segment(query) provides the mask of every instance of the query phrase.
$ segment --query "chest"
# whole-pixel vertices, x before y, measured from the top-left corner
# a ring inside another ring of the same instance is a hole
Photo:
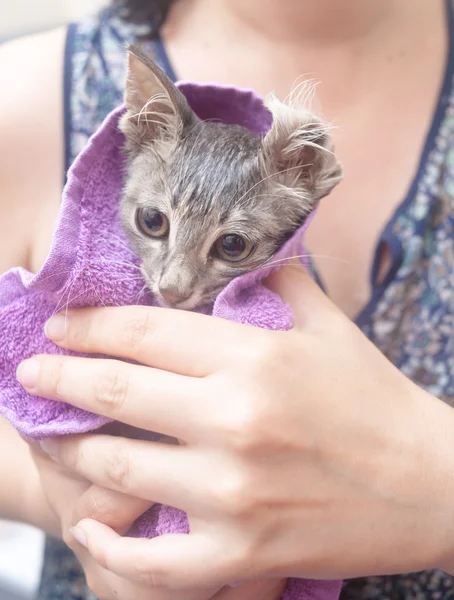
[[[445,72],[447,40],[442,2],[436,2],[430,14],[432,35],[417,33],[418,45],[413,44],[412,32],[381,41],[379,45],[366,49],[360,45],[336,51],[308,48],[249,44],[246,50],[241,40],[230,40],[228,52],[222,37],[213,38],[208,30],[202,34],[202,40],[184,37],[184,53],[181,37],[169,35],[165,37],[166,48],[178,75],[204,81],[213,80],[242,87],[251,87],[263,95],[275,90],[281,98],[288,97],[289,92],[308,78],[321,83],[316,89],[317,99],[327,120],[333,123],[336,150],[345,169],[345,179],[322,203],[307,236],[307,245],[313,255],[318,274],[331,298],[351,317],[355,316],[368,301],[372,293],[371,269],[376,255],[382,231],[406,196],[415,177],[433,118]],[[383,278],[390,265],[388,248],[380,245],[378,275]],[[201,59],[210,48],[211,61]]]
[[[400,205],[404,203],[418,172],[420,159],[425,143],[431,105],[414,112],[412,119],[406,122],[397,115],[392,106],[382,106],[380,121],[369,114],[364,116],[362,122],[346,120],[342,133],[337,142],[337,149],[345,170],[344,180],[329,196],[322,200],[313,223],[308,231],[306,241],[313,258],[320,279],[329,295],[349,317],[354,318],[368,302],[373,292],[373,288],[383,280],[391,267],[391,253],[387,242],[382,240],[382,235]]]
[[[390,255],[386,244],[382,244],[377,252],[382,231],[406,196],[416,173],[439,94],[444,72],[447,41],[442,3],[437,1],[433,25],[427,35],[418,34],[418,45],[413,44],[411,36],[399,35],[395,41],[382,40],[379,47],[366,52],[360,47],[343,52],[304,51],[281,44],[277,46],[246,44],[242,38],[226,39],[225,35],[215,35],[211,28],[179,27],[162,32],[167,52],[178,78],[211,81],[251,88],[264,95],[274,89],[284,99],[301,79],[301,73],[310,73],[314,80],[323,82],[316,90],[325,116],[335,125],[334,135],[338,154],[345,167],[345,180],[322,203],[307,236],[307,244],[314,257],[319,276],[330,296],[350,317],[354,317],[368,301],[372,293],[371,268],[376,254],[379,259],[378,278],[384,278],[390,266]]]
[[[354,318],[368,303],[376,287],[384,280],[392,265],[389,242],[383,238],[384,229],[391,227],[396,211],[406,202],[424,169],[438,132],[440,113],[446,109],[446,103],[439,91],[450,85],[449,74],[444,78],[443,62],[439,59],[437,69],[428,70],[429,85],[422,91],[417,81],[416,74],[409,71],[407,80],[394,82],[395,94],[384,94],[377,88],[357,102],[340,108],[328,103],[332,116],[327,117],[335,123],[334,136],[336,150],[345,169],[344,181],[326,198],[322,201],[315,219],[307,234],[307,244],[314,257],[317,272],[328,294],[349,317]]]

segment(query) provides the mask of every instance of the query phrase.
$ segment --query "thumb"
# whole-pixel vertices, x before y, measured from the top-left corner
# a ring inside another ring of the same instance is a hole
[[[292,263],[282,267],[270,275],[265,282],[267,287],[280,296],[283,302],[290,306],[294,315],[296,327],[306,327],[312,319],[318,320],[328,313],[339,312],[339,310],[329,298],[325,294],[311,276],[308,271],[300,264]]]

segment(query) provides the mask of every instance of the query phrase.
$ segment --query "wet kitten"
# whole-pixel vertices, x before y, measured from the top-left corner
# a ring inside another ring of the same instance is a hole
[[[126,183],[122,201],[122,220],[125,231],[142,264],[142,271],[149,289],[169,306],[188,310],[210,303],[227,283],[235,277],[263,265],[296,230],[319,200],[341,180],[341,168],[333,152],[326,124],[306,110],[298,110],[284,104],[272,95],[266,104],[273,117],[273,126],[264,138],[242,127],[201,121],[190,108],[184,96],[152,61],[133,46],[129,50],[128,73],[125,100],[128,109],[119,124],[127,140],[128,163]]]

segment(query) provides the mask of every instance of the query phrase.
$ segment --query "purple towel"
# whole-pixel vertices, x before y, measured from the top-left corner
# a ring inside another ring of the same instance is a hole
[[[118,220],[119,199],[124,168],[123,137],[116,124],[124,109],[120,108],[108,116],[100,130],[93,137],[70,171],[51,251],[46,263],[38,274],[34,275],[21,268],[14,269],[0,277],[0,412],[25,436],[34,439],[92,431],[107,423],[107,419],[67,405],[28,395],[16,381],[15,372],[20,361],[37,353],[66,353],[48,341],[43,332],[43,326],[50,316],[69,307],[153,304],[154,300],[143,287],[143,281],[137,268],[138,261],[128,247]],[[242,276],[231,282],[215,302],[213,315],[270,329],[284,330],[292,326],[292,314],[277,296],[262,285],[261,281],[272,269],[268,268]],[[216,119],[224,122],[241,124],[259,133],[265,133],[271,125],[271,116],[259,97],[251,91],[222,86],[179,83],[180,88],[193,108],[202,119]],[[131,534],[149,537],[174,532],[188,532],[188,524],[184,514],[170,507],[155,506],[136,523]],[[283,597],[287,600],[337,600],[340,590],[340,582],[322,582],[310,580],[291,580]],[[282,258],[303,254],[302,237],[307,222],[276,256]]]

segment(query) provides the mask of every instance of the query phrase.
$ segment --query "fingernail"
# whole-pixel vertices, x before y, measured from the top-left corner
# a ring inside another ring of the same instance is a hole
[[[82,530],[82,529],[77,526],[76,526],[69,529],[69,533],[75,538],[77,542],[86,548],[88,547],[88,543],[86,535]]]
[[[28,359],[20,363],[16,371],[16,375],[17,379],[22,386],[26,388],[33,388],[36,384],[38,379],[40,368],[40,362],[35,359]]]
[[[60,447],[59,442],[53,439],[49,439],[45,440],[42,440],[40,443],[41,450],[52,457],[58,457],[60,452]]]
[[[61,341],[65,339],[68,319],[68,315],[64,316],[59,314],[50,318],[46,323],[44,327],[44,332],[47,337],[53,341]]]

